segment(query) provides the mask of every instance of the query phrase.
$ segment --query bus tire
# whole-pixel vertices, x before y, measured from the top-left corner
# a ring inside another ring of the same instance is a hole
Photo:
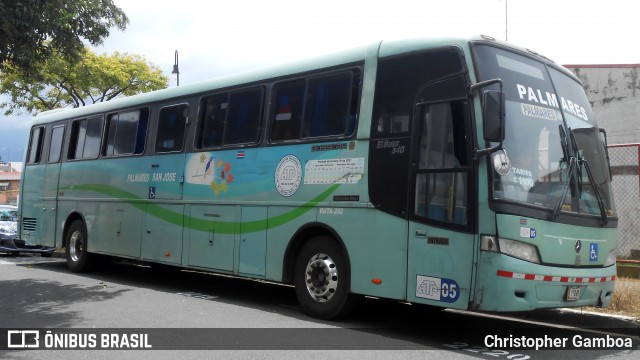
[[[65,251],[67,267],[73,272],[84,272],[89,270],[90,262],[90,255],[87,250],[87,231],[84,222],[80,220],[75,220],[68,229],[65,241]]]
[[[350,276],[345,255],[336,242],[326,236],[318,236],[313,238],[303,246],[297,257],[294,272],[294,281],[297,298],[304,312],[313,317],[321,319],[334,319],[346,316],[355,306],[355,296],[349,293],[350,285]]]

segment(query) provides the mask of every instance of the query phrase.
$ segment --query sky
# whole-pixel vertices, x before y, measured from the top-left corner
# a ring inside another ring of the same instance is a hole
[[[159,67],[169,76],[173,68],[175,50],[178,54],[181,85],[228,74],[333,52],[382,40],[422,37],[488,35],[531,49],[561,64],[640,64],[639,29],[640,1],[634,0],[333,0],[113,0],[129,17],[130,22],[125,31],[114,29],[102,45],[92,48],[97,53],[125,52],[142,55],[153,64]],[[30,115],[6,117],[0,113],[0,158],[11,161],[22,156]]]

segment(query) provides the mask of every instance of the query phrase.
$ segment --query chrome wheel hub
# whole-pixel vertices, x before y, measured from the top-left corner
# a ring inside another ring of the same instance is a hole
[[[69,243],[69,250],[70,256],[72,261],[77,262],[82,255],[84,251],[84,243],[82,234],[78,230],[72,234]]]
[[[338,284],[338,272],[334,261],[326,254],[319,253],[312,257],[308,263],[305,272],[307,289],[311,297],[318,302],[326,302],[330,300],[336,292]]]

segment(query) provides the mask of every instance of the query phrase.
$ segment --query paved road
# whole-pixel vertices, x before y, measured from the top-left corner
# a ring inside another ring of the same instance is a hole
[[[56,334],[75,333],[85,336],[97,333],[98,341],[102,333],[114,332],[120,335],[143,333],[154,350],[118,351],[128,358],[153,359],[193,358],[326,359],[330,358],[363,359],[391,359],[469,358],[518,360],[568,358],[624,358],[637,359],[640,354],[637,328],[597,321],[588,323],[581,317],[561,315],[557,312],[540,312],[521,319],[453,311],[435,311],[428,308],[366,298],[352,318],[339,322],[319,321],[308,317],[301,312],[291,287],[188,271],[171,271],[129,264],[112,264],[87,274],[70,273],[61,259],[26,256],[11,257],[0,255],[0,333],[0,341],[7,341],[4,332],[14,328],[50,330]],[[633,341],[632,349],[567,350],[560,345],[557,349],[536,351],[530,347],[512,349],[496,346],[485,347],[484,339],[488,336],[539,338],[568,339],[569,346],[577,335],[580,339],[605,338],[612,333],[623,333],[622,341]],[[0,350],[1,359],[112,359],[114,351],[56,350]],[[575,329],[581,326],[604,328],[596,332]]]

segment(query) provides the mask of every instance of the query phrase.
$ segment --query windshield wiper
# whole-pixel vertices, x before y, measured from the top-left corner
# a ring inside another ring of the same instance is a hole
[[[563,186],[563,192],[561,197],[558,203],[554,208],[552,215],[552,219],[555,220],[558,216],[561,208],[564,203],[567,194],[570,187],[570,182],[573,176],[574,172],[574,168],[577,162],[575,157],[569,155],[569,147],[566,133],[563,126],[559,124],[559,128],[561,143],[561,145],[563,152],[564,157],[561,161],[563,160],[569,163],[567,171],[568,175]]]
[[[577,161],[577,174],[576,172],[577,178],[577,184],[578,194],[579,198],[582,198],[583,188],[583,179],[582,172],[583,162],[582,164],[583,157],[582,157],[576,142],[575,137],[571,128],[568,128],[570,141],[572,148],[574,156]]]
[[[569,189],[570,188],[569,183],[572,178],[573,170],[576,164],[576,158],[572,156],[569,158],[568,175],[563,186],[563,192],[561,197],[559,201],[555,207],[552,216],[554,221],[557,217],[561,207],[565,200]]]
[[[585,168],[587,172],[588,177],[593,189],[596,198],[598,203],[599,211],[600,209],[601,220],[603,225],[607,225],[608,221],[602,195],[599,190],[598,186],[595,182],[595,179],[591,171],[586,159],[582,159],[581,161]]]
[[[572,178],[576,178],[580,199],[582,196],[583,189],[582,182],[582,167],[586,170],[589,181],[592,186],[598,205],[602,224],[607,225],[608,221],[602,195],[599,190],[587,161],[580,154],[575,137],[571,128],[568,129],[569,133],[568,137],[562,125],[559,125],[561,144],[564,155],[563,159],[569,163],[567,172],[568,176],[563,186],[563,192],[561,197],[554,209],[551,218],[556,219],[565,200],[570,187],[570,182]],[[569,144],[571,144],[571,150],[574,155],[570,155],[569,148]]]
[[[573,131],[569,127],[569,133],[574,151],[575,154],[577,154],[577,162],[579,169],[579,181],[579,196],[582,197],[582,186],[581,182],[582,176],[582,167],[584,166],[590,183],[593,189],[594,195],[596,198],[600,212],[601,220],[603,225],[607,225],[608,221],[602,195],[599,190],[594,177],[591,171],[588,163],[586,159],[580,155]]]

